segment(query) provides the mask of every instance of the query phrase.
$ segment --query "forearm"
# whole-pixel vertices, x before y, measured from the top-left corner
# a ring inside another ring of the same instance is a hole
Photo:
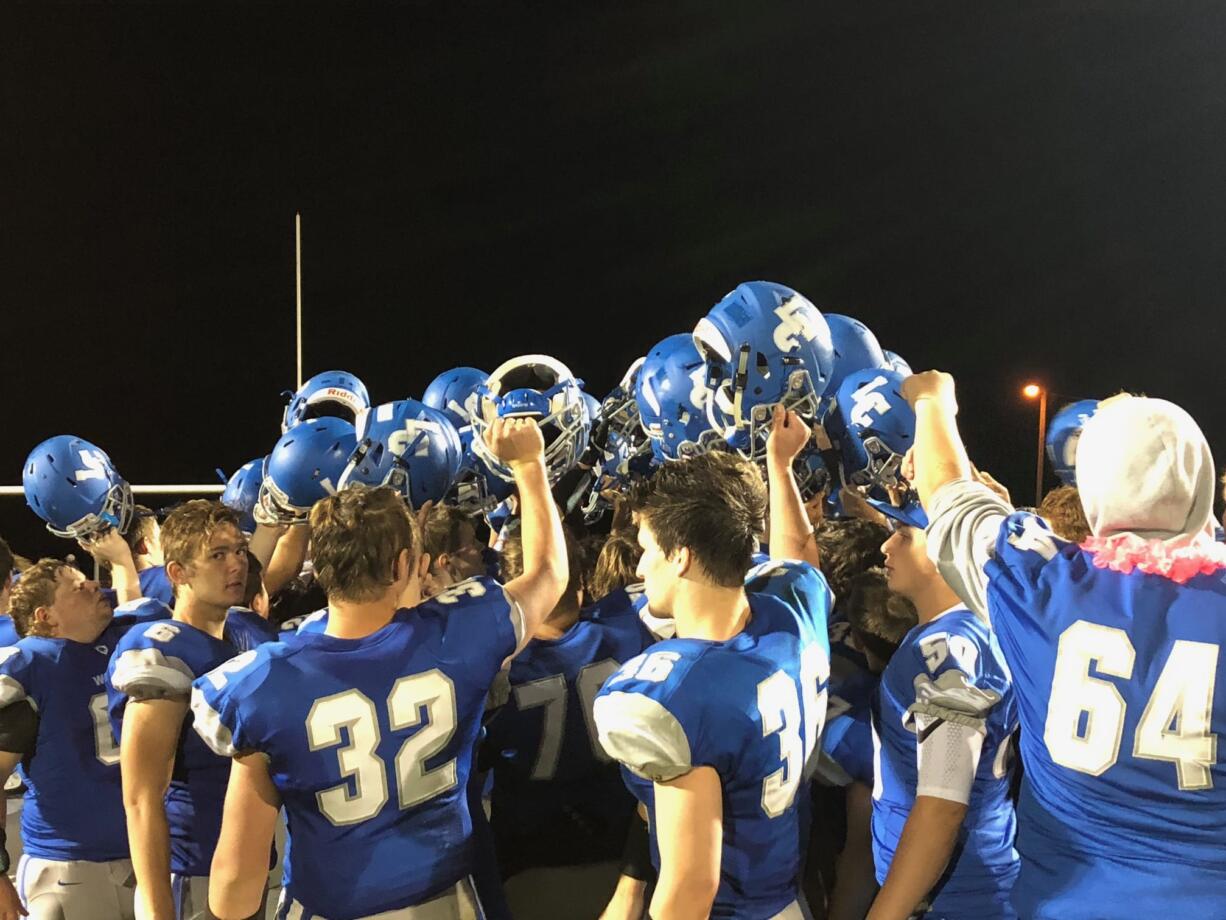
[[[953,853],[959,831],[965,818],[967,807],[960,803],[928,796],[918,796],[905,825],[885,882],[868,915],[868,920],[906,920],[939,879]]]
[[[113,562],[111,566],[111,574],[112,586],[115,591],[117,604],[122,604],[139,599],[143,596],[136,567],[130,555],[127,558]]]
[[[941,486],[952,480],[971,477],[970,464],[957,427],[955,407],[946,402],[933,398],[922,398],[915,404],[916,432],[914,446],[915,480],[913,484],[919,493],[922,506],[929,509],[932,496]]]
[[[276,543],[264,572],[264,581],[265,589],[270,596],[274,594],[301,572],[306,557],[310,536],[310,525],[297,525],[289,527]]]
[[[275,549],[282,535],[288,528],[279,526],[272,526],[258,523],[249,541],[248,548],[249,553],[257,559],[266,572]]]
[[[137,885],[137,900],[142,906],[141,916],[153,920],[174,920],[175,914],[170,882],[170,838],[163,797],[151,790],[125,796],[125,812],[131,859]]]
[[[233,860],[219,860],[215,857],[210,874],[208,899],[211,912],[220,920],[245,920],[258,912],[268,878],[266,862],[243,866],[235,864]]]
[[[559,584],[559,594],[564,590],[568,575],[561,521],[551,493],[544,464],[538,460],[516,464],[514,472],[519,498],[519,510],[524,568],[525,574],[548,573]]]
[[[768,539],[771,559],[798,559],[819,566],[819,556],[815,535],[805,510],[804,503],[793,473],[790,460],[772,457],[767,464],[768,472],[770,520]]]
[[[608,904],[600,916],[600,920],[641,920],[644,910],[647,885],[646,881],[622,874],[619,878],[614,892]]]

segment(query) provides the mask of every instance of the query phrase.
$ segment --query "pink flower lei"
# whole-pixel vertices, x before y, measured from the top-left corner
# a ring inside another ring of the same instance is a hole
[[[1226,568],[1226,544],[1218,543],[1207,534],[1190,535],[1169,540],[1143,538],[1133,533],[1122,533],[1107,537],[1090,537],[1081,544],[1081,548],[1091,553],[1093,566],[1127,574],[1134,570],[1163,577],[1183,585],[1194,576],[1213,573]]]

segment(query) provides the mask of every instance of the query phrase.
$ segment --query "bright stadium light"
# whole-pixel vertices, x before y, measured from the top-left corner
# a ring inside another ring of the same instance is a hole
[[[1042,393],[1042,389],[1038,384],[1030,383],[1025,386],[1022,390],[1022,395],[1029,399],[1035,399]]]
[[[1030,400],[1039,399],[1038,428],[1036,462],[1035,497],[1035,504],[1036,508],[1042,501],[1043,470],[1045,451],[1046,423],[1046,409],[1048,390],[1039,384],[1033,382],[1025,385],[1021,391],[1023,396]]]

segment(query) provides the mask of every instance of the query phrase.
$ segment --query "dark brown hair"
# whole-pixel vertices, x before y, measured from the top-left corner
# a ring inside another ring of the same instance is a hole
[[[1069,484],[1051,490],[1044,497],[1037,511],[1040,517],[1047,521],[1056,535],[1066,540],[1079,544],[1090,537],[1091,533],[1078,490]]]
[[[736,588],[742,585],[761,534],[767,506],[767,492],[761,474],[752,463],[727,452],[710,452],[694,458],[665,463],[651,479],[632,491],[629,500],[632,510],[646,521],[660,548],[668,556],[683,546],[688,549],[701,569],[716,585]]]

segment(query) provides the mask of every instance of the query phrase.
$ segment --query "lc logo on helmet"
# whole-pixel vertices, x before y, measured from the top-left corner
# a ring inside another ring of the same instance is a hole
[[[858,426],[865,427],[871,423],[874,412],[879,416],[888,412],[891,407],[883,394],[877,389],[887,383],[885,376],[876,376],[875,378],[857,389],[852,394],[852,409],[850,415],[852,423]]]
[[[789,351],[798,347],[801,339],[812,342],[818,335],[818,329],[814,313],[806,302],[799,297],[794,297],[774,309],[774,313],[779,317],[780,323],[776,328],[773,335],[774,344],[782,351]]]

